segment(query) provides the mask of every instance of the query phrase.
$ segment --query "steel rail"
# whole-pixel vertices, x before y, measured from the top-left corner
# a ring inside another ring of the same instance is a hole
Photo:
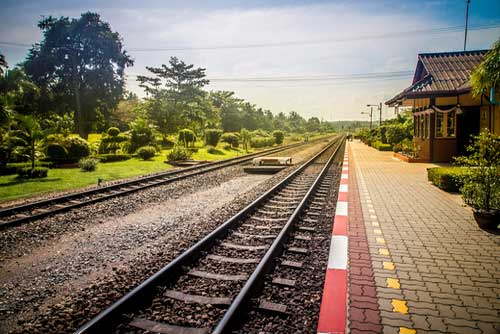
[[[243,218],[250,214],[258,206],[264,201],[285,186],[318,158],[334,145],[340,142],[339,147],[344,140],[344,137],[337,137],[331,141],[328,145],[277,184],[265,192],[252,202],[214,230],[193,245],[139,285],[133,289],[74,332],[76,334],[102,333],[108,331],[119,322],[120,315],[137,307],[142,304],[147,302],[145,297],[151,295],[156,287],[161,284],[166,285],[173,283],[181,274],[185,272],[185,268],[200,258],[205,250],[214,245],[217,240],[227,235],[229,231],[241,224]]]
[[[222,334],[229,333],[234,326],[237,319],[241,320],[240,316],[243,310],[249,303],[251,298],[260,288],[262,284],[264,276],[274,267],[274,260],[283,252],[283,246],[286,242],[290,234],[293,230],[294,226],[300,215],[306,206],[308,201],[328,171],[345,139],[343,137],[340,142],[303,198],[286,223],[253,272],[231,304],[226,312],[215,328],[211,333],[214,334]]]
[[[6,217],[43,207],[48,207],[47,210],[3,222],[0,221],[0,230],[15,226],[61,212],[98,202],[115,197],[121,196],[152,187],[177,181],[189,177],[195,176],[215,170],[245,162],[250,160],[257,156],[261,156],[270,154],[297,147],[304,145],[304,143],[296,143],[289,145],[253,153],[247,155],[185,168],[178,170],[151,175],[136,179],[113,184],[108,186],[97,188],[60,196],[49,199],[37,201],[17,206],[0,209],[0,217]],[[72,200],[81,199],[85,197],[102,194],[98,197],[88,199],[84,199],[79,203],[68,203]],[[55,207],[54,205],[64,203],[64,207]],[[104,193],[116,190],[115,192],[106,194]],[[126,189],[121,189],[125,187],[133,187]],[[179,174],[185,174],[177,176]]]

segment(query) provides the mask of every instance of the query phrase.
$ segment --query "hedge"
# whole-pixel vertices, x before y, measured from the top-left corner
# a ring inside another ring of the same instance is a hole
[[[458,192],[462,185],[461,177],[467,172],[467,168],[461,167],[435,167],[427,169],[428,180],[441,189],[450,192]]]
[[[379,141],[375,141],[371,143],[371,146],[376,149],[380,151],[392,151],[392,146],[389,144],[385,144]]]
[[[112,162],[121,161],[127,160],[131,158],[131,155],[127,154],[100,154],[95,157],[102,163]]]

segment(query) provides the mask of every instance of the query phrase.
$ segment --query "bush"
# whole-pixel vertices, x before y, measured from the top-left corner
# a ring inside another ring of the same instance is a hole
[[[275,138],[273,137],[254,137],[256,138],[252,138],[250,142],[251,147],[256,148],[260,148],[268,146],[272,146],[275,142]]]
[[[273,132],[273,136],[276,144],[281,145],[283,143],[284,139],[284,132],[279,130],[277,130]]]
[[[155,146],[156,142],[155,133],[154,135],[153,127],[147,120],[140,118],[131,124],[130,139],[130,145],[127,146],[128,153],[134,153],[139,147],[148,146]]]
[[[179,130],[178,142],[183,144],[186,148],[189,146],[194,146],[194,144],[196,141],[196,136],[192,130],[188,129],[184,129],[180,131]]]
[[[394,124],[386,127],[386,131],[385,134],[387,141],[388,144],[393,145],[400,143],[401,143],[406,139],[412,138],[412,134],[409,132],[407,127],[403,124]]]
[[[169,149],[173,148],[175,144],[175,142],[171,140],[166,136],[165,136],[161,138],[161,144],[162,148]]]
[[[108,136],[113,137],[115,137],[119,135],[120,133],[120,129],[116,127],[110,127],[107,131]]]
[[[66,138],[64,142],[64,146],[68,153],[68,158],[74,161],[78,161],[82,158],[89,156],[90,152],[90,147],[87,141],[80,137],[75,136]]]
[[[156,153],[156,149],[154,147],[150,146],[146,146],[142,147],[137,150],[137,154],[140,158],[144,160],[148,160],[154,157]]]
[[[217,129],[207,129],[205,132],[205,143],[214,147],[217,146],[218,143],[222,134],[222,131]]]
[[[239,144],[239,137],[234,133],[223,133],[221,137],[221,141],[227,143],[231,145],[232,147],[237,148]]]
[[[232,148],[233,147],[229,144],[225,144],[223,147],[224,150],[231,150]]]
[[[193,153],[197,153],[198,152],[198,148],[193,147],[189,147],[188,149],[187,147],[187,150]]]
[[[373,141],[371,144],[372,147],[380,151],[392,151],[392,146],[389,144],[383,144],[382,142],[378,141]]]
[[[48,168],[40,167],[35,167],[34,169],[30,168],[20,168],[17,173],[19,178],[42,178],[47,177],[48,173]]]
[[[98,152],[101,154],[114,153],[121,148],[123,144],[121,144],[126,142],[130,139],[125,135],[123,134],[119,134],[115,136],[105,135],[101,138],[101,140],[99,144]]]
[[[46,149],[47,151],[47,157],[49,161],[57,162],[59,161],[63,161],[67,159],[68,159],[68,152],[65,147],[60,144],[56,143],[52,143],[54,144],[49,144]]]
[[[95,157],[102,163],[112,162],[121,161],[127,160],[131,158],[131,155],[127,154],[100,154]]]
[[[206,149],[207,153],[212,154],[216,154],[220,152],[214,147],[215,146],[209,145],[207,147],[206,145]]]
[[[89,172],[94,171],[96,170],[98,161],[96,159],[92,158],[84,158],[80,160],[78,164],[80,169],[85,172]]]
[[[467,168],[457,167],[434,167],[432,168],[428,168],[427,171],[428,180],[439,188],[446,191],[451,192],[458,192],[463,185],[463,180],[462,182],[463,175],[467,172]]]
[[[172,151],[168,154],[167,155],[167,159],[168,161],[172,161],[185,160],[190,158],[192,154],[190,151],[180,146],[175,146]]]

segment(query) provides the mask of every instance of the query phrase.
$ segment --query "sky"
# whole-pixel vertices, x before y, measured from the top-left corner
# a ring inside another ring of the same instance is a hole
[[[44,15],[78,17],[82,12],[91,11],[99,13],[123,39],[125,48],[135,60],[134,66],[126,70],[127,88],[141,96],[145,94],[136,82],[135,76],[147,74],[146,66],[160,66],[174,56],[197,67],[205,67],[207,76],[211,81],[208,90],[232,90],[238,96],[274,113],[296,111],[306,118],[315,116],[327,120],[358,120],[367,118],[360,113],[367,110],[366,104],[374,104],[385,101],[410,85],[419,52],[463,51],[463,27],[465,23],[466,0],[409,0],[389,1],[385,0],[291,1],[280,0],[212,1],[138,1],[124,0],[103,1],[43,0],[37,1],[3,0],[0,16],[0,49],[11,66],[24,60],[29,47],[1,44],[6,42],[30,45],[41,40],[41,34],[35,23]],[[488,49],[500,36],[500,0],[471,0],[467,49]],[[392,117],[393,111],[384,106],[383,118]]]

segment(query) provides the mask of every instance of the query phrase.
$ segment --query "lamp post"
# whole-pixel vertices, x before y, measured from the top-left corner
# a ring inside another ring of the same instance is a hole
[[[367,112],[361,112],[361,114],[368,114],[370,115],[370,132],[372,129],[372,120],[373,110],[373,106],[370,106],[370,111],[369,113]],[[368,104],[367,106],[369,106]]]
[[[382,104],[381,102],[378,104],[368,104],[365,106],[370,107],[377,107],[379,111],[379,125],[381,128],[382,118]]]

